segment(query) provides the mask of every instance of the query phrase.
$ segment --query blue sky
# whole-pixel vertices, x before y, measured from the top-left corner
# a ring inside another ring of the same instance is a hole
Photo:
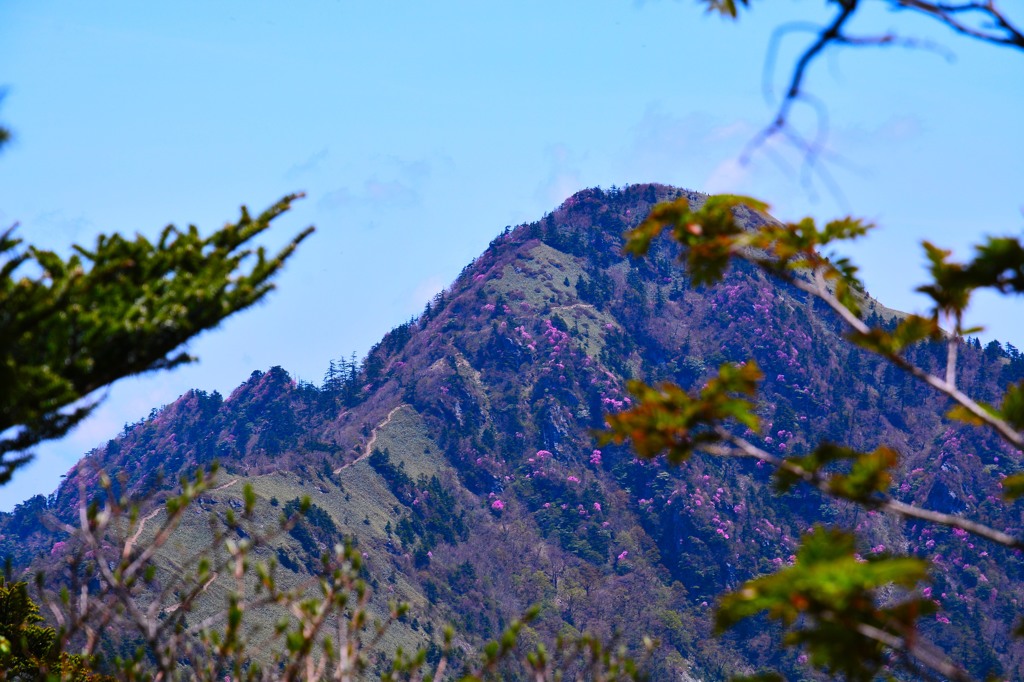
[[[843,196],[802,185],[795,156],[779,166],[774,146],[740,166],[736,156],[773,113],[762,86],[766,51],[773,27],[795,18],[820,20],[829,14],[809,2],[757,2],[738,24],[707,16],[692,2],[622,0],[373,2],[311,0],[300,3],[225,0],[164,2],[5,0],[0,11],[0,83],[7,87],[0,118],[16,135],[0,158],[0,224],[18,223],[25,240],[65,252],[70,242],[91,243],[98,232],[154,233],[168,223],[212,229],[235,217],[241,203],[257,211],[296,189],[308,194],[264,242],[278,244],[309,223],[318,227],[280,276],[278,292],[189,345],[202,361],[174,372],[126,380],[109,390],[104,406],[65,440],[40,447],[36,461],[0,491],[0,510],[35,494],[51,492],[79,456],[191,387],[228,393],[254,370],[280,365],[302,380],[320,381],[330,358],[364,353],[388,329],[410,318],[505,226],[537,219],[579,188],[656,181],[706,191],[740,191],[768,200],[782,218],[855,214],[880,224],[875,236],[853,250],[871,292],[892,307],[920,309],[925,303],[909,292],[924,280],[921,238],[964,251],[982,234],[1019,233],[1022,223],[1024,176],[1024,56],[967,41],[913,17],[875,10],[861,24],[863,32],[895,29],[939,43],[944,50],[836,50],[814,65],[807,85],[828,110],[829,149],[843,159],[831,168]],[[992,336],[1024,347],[1024,320],[1015,301],[984,301],[977,316]],[[784,38],[772,84],[778,92],[805,34]],[[797,110],[795,123],[813,126],[812,111]]]

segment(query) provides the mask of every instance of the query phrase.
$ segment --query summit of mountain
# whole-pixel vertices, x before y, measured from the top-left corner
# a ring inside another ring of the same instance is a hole
[[[47,514],[72,521],[82,494],[94,494],[99,470],[122,478],[126,490],[156,506],[182,474],[219,461],[221,488],[206,495],[181,533],[185,544],[201,542],[203,517],[238,504],[242,480],[253,484],[260,512],[273,519],[276,503],[307,496],[331,521],[311,536],[283,538],[275,550],[283,568],[299,577],[309,572],[319,549],[336,537],[357,537],[379,596],[409,600],[417,619],[396,626],[388,646],[437,644],[442,623],[453,623],[466,644],[492,637],[533,603],[541,607],[527,638],[548,639],[560,633],[591,631],[640,651],[644,634],[661,640],[650,662],[656,679],[717,678],[770,666],[797,671],[797,651],[778,649],[775,628],[762,622],[713,638],[713,604],[718,594],[790,562],[800,535],[819,521],[859,527],[872,544],[863,551],[905,551],[935,561],[932,592],[953,623],[929,622],[924,633],[977,674],[1024,675],[1024,646],[996,634],[1010,631],[1024,592],[1020,555],[967,542],[947,530],[924,527],[831,501],[806,488],[778,496],[766,467],[699,456],[680,467],[637,459],[626,447],[596,447],[593,433],[607,414],[629,405],[628,378],[699,385],[722,363],[754,358],[764,373],[758,411],[764,431],[748,436],[773,453],[798,453],[825,439],[868,450],[887,443],[903,453],[896,496],[946,512],[975,515],[1000,528],[1021,529],[1021,509],[997,504],[1000,479],[1021,469],[1021,454],[968,426],[946,421],[944,399],[843,339],[840,326],[818,302],[742,263],[733,266],[719,286],[693,287],[668,240],[656,242],[644,260],[624,257],[622,235],[659,202],[684,196],[697,205],[707,195],[656,184],[579,191],[541,220],[506,230],[413,320],[388,332],[360,363],[333,361],[321,386],[295,382],[281,367],[256,372],[228,397],[193,390],[88,454],[51,497],[35,497],[0,518],[0,554],[10,554],[22,570],[54,552],[62,537],[39,520]],[[961,350],[961,384],[973,395],[993,402],[1008,381],[1024,378],[1024,358],[1014,348],[971,341]],[[924,343],[908,351],[913,362],[941,367],[945,350]],[[868,298],[865,314],[881,324],[895,313]],[[740,218],[753,226],[771,218],[746,210]]]

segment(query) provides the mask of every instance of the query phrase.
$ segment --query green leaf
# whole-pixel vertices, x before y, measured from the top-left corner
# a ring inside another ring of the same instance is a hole
[[[246,483],[243,487],[243,493],[245,514],[247,517],[251,515],[256,502],[256,496],[253,487],[250,483]]]
[[[807,455],[788,458],[786,461],[813,475],[823,475],[823,470],[830,465],[840,462],[850,462],[846,472],[833,472],[825,476],[825,483],[832,494],[840,498],[856,501],[869,501],[878,493],[885,493],[891,485],[891,470],[898,464],[899,456],[895,450],[884,445],[868,453],[826,442],[821,444]],[[797,473],[780,468],[776,474],[776,487],[784,493],[802,479]]]
[[[1007,389],[1000,407],[1000,416],[1009,424],[1014,428],[1019,430],[1024,429],[1024,380],[1016,384],[1011,384]]]
[[[961,405],[956,405],[947,411],[946,416],[949,419],[966,423],[975,426],[982,426],[985,422],[973,412]]]
[[[691,209],[689,199],[685,197],[655,206],[645,220],[638,226],[626,234],[625,252],[635,256],[646,254],[653,239],[661,234],[666,227],[671,227],[674,239],[684,247],[679,258],[686,261],[694,286],[715,283],[722,278],[731,258],[744,241],[740,237],[749,234],[736,218],[739,211],[766,211],[767,204],[748,197],[729,195],[716,195],[706,199],[703,205],[695,210]]]
[[[689,458],[695,447],[716,442],[720,439],[713,429],[719,425],[735,422],[756,430],[760,426],[752,403],[746,396],[756,396],[758,382],[763,376],[755,362],[749,361],[743,364],[727,363],[722,365],[717,376],[712,378],[697,394],[688,393],[675,384],[666,383],[656,388],[637,381],[629,382],[629,390],[637,399],[631,408],[619,413],[606,416],[607,430],[599,434],[600,441],[621,443],[630,440],[639,456],[651,459],[665,452],[671,464],[678,464]]]
[[[296,653],[300,651],[304,647],[305,639],[300,631],[290,631],[286,637],[286,645],[289,652]]]
[[[988,237],[985,242],[976,247],[977,256],[964,267],[965,278],[975,287],[990,287],[1002,292],[1024,292],[1024,248],[1018,238],[998,237]]]
[[[884,493],[889,489],[892,479],[890,471],[898,464],[899,456],[896,451],[886,446],[881,446],[871,453],[859,453],[854,461],[848,474],[833,475],[829,480],[829,488],[838,497],[856,501],[867,501],[876,493]]]
[[[880,328],[873,328],[867,334],[851,333],[848,337],[852,342],[861,347],[884,356],[897,356],[910,346],[925,340],[939,341],[945,338],[944,334],[935,319],[922,317],[917,315],[909,315],[900,322],[894,331],[890,333]]]
[[[704,0],[707,13],[716,13],[724,17],[735,19],[738,17],[738,11],[740,6],[747,7],[749,4],[749,0]]]
[[[1013,474],[1001,480],[1001,484],[1004,498],[1011,501],[1020,498],[1024,493],[1024,473]]]
[[[978,248],[979,256],[967,265],[950,261],[951,251],[941,249],[926,241],[922,243],[931,267],[932,282],[917,289],[931,297],[934,303],[934,318],[943,313],[960,320],[974,290],[983,287],[993,287],[1001,291],[1024,291],[1024,250],[1016,239],[990,239]]]
[[[900,602],[879,600],[878,591],[893,585],[909,590],[927,578],[927,563],[918,559],[881,557],[858,558],[855,553],[856,539],[851,533],[818,527],[804,536],[794,565],[771,575],[747,581],[738,590],[723,597],[716,613],[716,629],[721,632],[762,612],[787,628],[784,644],[806,647],[812,665],[853,680],[871,680],[888,662],[887,650],[877,640],[860,634],[857,626],[866,625],[900,637],[915,631],[917,617],[934,611],[934,604],[928,599],[913,597]]]

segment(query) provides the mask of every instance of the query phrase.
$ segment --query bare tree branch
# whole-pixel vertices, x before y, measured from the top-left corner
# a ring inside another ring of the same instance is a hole
[[[908,518],[913,518],[963,530],[1011,549],[1024,549],[1024,540],[1020,539],[981,523],[959,516],[921,508],[896,500],[886,494],[877,498],[857,501],[862,505]],[[722,441],[734,447],[730,448],[720,444],[703,447],[705,451],[712,455],[734,457],[741,456],[756,459],[791,474],[830,497],[836,496],[827,475],[808,470],[793,462],[769,453],[743,438],[731,433],[722,427],[717,427],[715,431]]]
[[[950,51],[932,41],[909,37],[890,32],[873,35],[852,35],[845,30],[861,8],[860,0],[839,0],[839,12],[824,26],[807,22],[791,22],[777,27],[769,40],[762,79],[762,87],[767,101],[773,101],[771,81],[782,40],[794,32],[810,32],[816,34],[811,44],[802,51],[794,64],[785,92],[772,120],[749,141],[740,157],[741,163],[747,163],[754,152],[761,150],[770,139],[781,135],[804,156],[803,187],[813,192],[810,176],[815,175],[826,184],[831,194],[841,201],[841,195],[836,193],[838,185],[819,167],[818,159],[824,150],[827,127],[822,125],[822,113],[818,111],[819,124],[813,140],[809,140],[792,128],[791,117],[793,107],[798,103],[812,102],[804,86],[809,68],[830,46],[861,47],[900,47],[931,50],[952,58]],[[996,6],[995,0],[959,3],[940,3],[923,0],[888,0],[892,9],[910,11],[935,19],[959,34],[990,44],[1024,50],[1024,32]]]
[[[966,409],[976,418],[990,427],[1001,437],[1016,448],[1024,450],[1024,435],[1017,431],[1004,420],[988,411],[956,387],[955,376],[952,381],[934,375],[918,367],[899,354],[885,353],[884,357],[896,366],[917,378]],[[755,257],[738,250],[737,255],[759,266],[769,274],[782,280],[818,298],[828,305],[856,334],[867,335],[871,332],[870,327],[837,299],[828,288],[820,270],[815,272],[815,282],[811,284],[788,273],[779,271],[771,261]]]
[[[856,628],[860,634],[883,644],[894,650],[907,652],[925,666],[951,680],[962,682],[971,682],[973,678],[934,647],[922,641],[916,637],[902,637],[894,635],[869,624],[859,623]]]
[[[996,6],[994,0],[950,4],[928,2],[921,0],[890,0],[895,9],[911,10],[937,20],[960,34],[989,43],[1024,50],[1024,33],[1007,18]],[[971,25],[960,18],[965,15],[978,15],[982,21],[988,20],[989,24]]]

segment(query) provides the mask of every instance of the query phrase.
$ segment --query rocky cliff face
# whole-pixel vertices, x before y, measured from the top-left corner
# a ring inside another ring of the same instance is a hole
[[[303,575],[320,546],[341,535],[358,537],[379,595],[409,599],[417,618],[398,629],[401,642],[424,644],[440,639],[439,625],[451,621],[469,642],[491,636],[533,603],[542,607],[528,638],[544,638],[569,630],[596,632],[637,648],[644,633],[662,640],[651,664],[657,678],[718,678],[767,666],[795,669],[796,652],[780,651],[770,626],[751,626],[715,639],[711,627],[714,598],[723,591],[788,563],[801,533],[820,521],[858,527],[871,539],[866,551],[912,553],[935,561],[932,593],[945,612],[925,633],[980,675],[997,670],[1012,678],[1024,674],[1024,648],[1005,639],[1023,597],[1020,557],[950,533],[835,504],[804,488],[776,496],[769,471],[752,464],[697,457],[679,468],[635,459],[629,449],[594,445],[604,414],[628,406],[627,378],[698,385],[722,362],[755,358],[765,373],[759,410],[765,431],[747,435],[774,453],[797,453],[824,439],[864,448],[892,444],[904,457],[896,482],[899,497],[945,511],[976,515],[1001,528],[1021,529],[1020,509],[999,504],[999,479],[1020,469],[1021,454],[942,417],[947,406],[920,385],[847,344],[828,314],[802,294],[741,265],[714,288],[692,288],[666,242],[640,262],[623,258],[621,235],[659,201],[685,194],[698,203],[703,195],[658,185],[638,185],[610,192],[585,189],[542,220],[501,234],[416,320],[389,332],[359,366],[332,367],[323,386],[295,384],[281,367],[255,373],[227,399],[194,390],[93,452],[50,499],[34,498],[0,520],[0,549],[25,566],[62,539],[39,524],[40,515],[73,516],[81,490],[93,490],[98,469],[122,473],[132,494],[157,499],[181,473],[219,460],[225,487],[203,500],[194,522],[237,499],[242,479],[252,483],[262,506],[307,495],[331,520],[307,538],[287,537],[276,550],[285,569]],[[990,401],[1007,381],[1024,378],[1024,360],[1014,349],[971,342],[962,350],[963,386]],[[939,366],[943,351],[925,344],[910,352],[918,363]],[[898,314],[872,302],[867,313],[889,322]]]

